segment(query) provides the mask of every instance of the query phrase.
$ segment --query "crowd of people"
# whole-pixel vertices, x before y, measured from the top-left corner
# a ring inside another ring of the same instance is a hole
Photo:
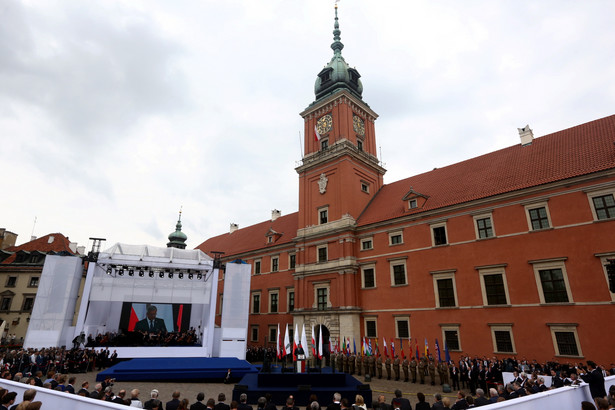
[[[108,347],[131,346],[196,346],[200,345],[200,341],[197,332],[193,327],[188,330],[172,332],[164,330],[156,331],[138,330],[127,332],[122,331],[101,333],[95,336],[89,335],[85,343],[85,347]]]

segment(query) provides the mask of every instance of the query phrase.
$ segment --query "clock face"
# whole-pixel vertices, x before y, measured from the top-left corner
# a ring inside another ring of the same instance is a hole
[[[323,135],[329,132],[332,128],[333,120],[331,115],[327,114],[318,119],[316,126],[317,126],[318,134]]]
[[[365,128],[364,121],[359,117],[355,115],[353,117],[353,128],[356,133],[361,136],[365,136]]]

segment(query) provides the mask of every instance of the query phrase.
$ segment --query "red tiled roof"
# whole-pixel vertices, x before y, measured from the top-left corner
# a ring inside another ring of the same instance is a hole
[[[4,250],[7,252],[12,252],[16,253],[3,260],[2,264],[8,264],[14,261],[17,252],[22,250],[30,252],[37,251],[44,253],[53,252],[60,252],[65,251],[71,254],[77,254],[71,250],[69,245],[70,243],[69,239],[60,233],[52,233],[18,246],[9,247]],[[53,241],[49,244],[50,237],[53,237]]]
[[[531,145],[524,146],[516,145],[438,169],[385,185],[377,194],[374,199],[357,221],[360,226],[387,220],[409,214],[407,202],[401,200],[411,187],[416,191],[430,197],[422,208],[413,213],[440,208],[570,178],[609,169],[615,168],[615,115],[613,115],[534,139]]]
[[[232,233],[227,233],[214,237],[208,239],[196,248],[212,256],[211,251],[221,251],[228,255],[233,255],[259,249],[282,244],[291,243],[293,238],[296,237],[298,224],[298,212],[278,217],[274,222],[270,220],[240,229]],[[273,244],[267,244],[266,234],[270,232],[271,229],[281,235]]]
[[[358,219],[358,225],[362,226],[395,218],[410,214],[407,202],[401,199],[412,189],[428,198],[424,206],[413,213],[436,209],[544,184],[608,169],[615,168],[615,115],[534,139],[531,145],[523,146],[519,144],[451,165],[388,184],[384,185]],[[229,255],[265,248],[265,235],[271,229],[284,234],[275,244],[291,242],[297,231],[298,212],[279,218],[274,222],[268,221],[208,239],[196,248],[205,252],[222,251]]]

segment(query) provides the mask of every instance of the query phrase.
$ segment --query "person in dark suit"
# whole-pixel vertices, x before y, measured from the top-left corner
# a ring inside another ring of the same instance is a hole
[[[247,395],[246,393],[242,393],[240,396],[240,401],[238,406],[238,410],[253,410],[253,407],[247,404]],[[200,410],[198,409],[190,409],[193,410]]]
[[[597,367],[596,363],[588,359],[587,364],[588,371],[580,375],[583,381],[589,384],[590,392],[593,399],[598,398],[604,398],[606,395],[606,391],[604,385],[604,377],[601,369]]]
[[[214,406],[214,410],[230,410],[230,406],[223,402],[227,399],[226,398],[224,393],[220,393],[218,396],[218,403]],[[168,407],[167,410],[169,410]]]
[[[157,315],[157,307],[153,305],[149,305],[147,308],[146,318],[143,319],[137,322],[134,329],[135,331],[154,332],[167,332],[167,329],[164,320],[156,317]]]
[[[378,408],[381,410],[393,410],[392,406],[385,401],[385,396],[383,395],[379,395],[377,400]]]
[[[407,410],[411,410],[411,406],[409,400],[405,398],[402,397],[402,392],[398,389],[394,391],[395,397],[392,401],[390,405],[394,408],[392,409]]]
[[[430,410],[431,407],[430,407],[429,403],[425,401],[425,395],[421,392],[417,392],[417,397],[418,401],[415,407],[415,410]]]
[[[154,401],[158,400],[159,392],[157,389],[153,389],[150,393],[150,400],[145,401],[143,405],[143,408],[146,409],[152,409],[153,407]]]
[[[206,410],[207,406],[203,403],[201,402],[203,401],[205,397],[203,392],[199,392],[196,397],[196,402],[190,406],[190,410]]]
[[[475,407],[477,407],[491,404],[491,402],[485,397],[485,393],[483,389],[481,388],[477,388],[476,391],[476,397],[474,401],[475,403]]]
[[[179,406],[180,402],[179,398],[180,396],[180,392],[175,390],[172,394],[172,400],[168,401],[165,406],[165,410],[176,410]]]
[[[333,397],[333,403],[332,403],[327,406],[327,410],[340,410],[341,406],[340,404],[341,398],[341,394],[336,392]]]
[[[68,379],[68,383],[66,386],[65,391],[69,393],[73,394],[75,393],[74,384],[76,381],[76,377],[72,376]]]

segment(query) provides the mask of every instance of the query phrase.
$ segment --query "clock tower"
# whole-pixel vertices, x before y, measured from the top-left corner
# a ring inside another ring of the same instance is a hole
[[[374,122],[378,116],[362,99],[363,88],[358,71],[348,65],[342,55],[342,45],[336,4],[334,26],[333,57],[317,76],[315,84],[315,100],[300,114],[304,119],[304,157],[296,170],[299,175],[299,196],[298,229],[295,241],[297,260],[295,271],[297,305],[293,314],[297,324],[322,325],[324,341],[330,336],[337,340],[342,336],[359,337],[361,333],[360,306],[360,278],[357,260],[358,246],[356,239],[357,219],[383,185],[384,169],[378,161]]]

